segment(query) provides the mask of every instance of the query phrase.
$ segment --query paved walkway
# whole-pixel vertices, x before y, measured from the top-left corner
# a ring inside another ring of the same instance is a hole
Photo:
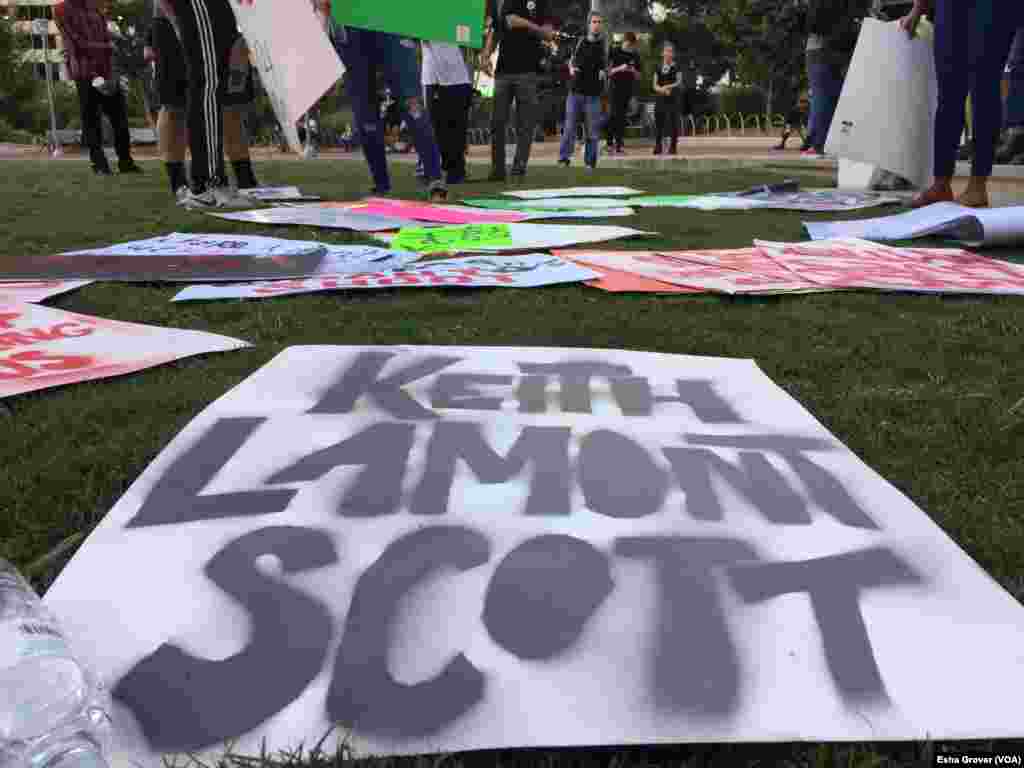
[[[679,155],[653,157],[651,140],[634,140],[627,143],[625,156],[602,155],[600,162],[603,167],[639,167],[680,172],[704,172],[725,166],[740,167],[767,166],[773,169],[821,174],[824,186],[828,179],[835,179],[838,165],[835,159],[805,159],[800,156],[797,141],[791,141],[789,150],[777,151],[772,149],[778,142],[777,136],[684,137],[679,140]],[[1024,166],[996,166],[990,185],[993,203],[997,205],[1024,204]],[[558,163],[558,139],[549,136],[545,141],[534,143],[531,155],[531,165],[549,166]],[[48,159],[46,154],[37,147],[0,143],[0,159]],[[489,163],[490,151],[489,146],[471,146],[468,157],[482,175]],[[318,156],[320,161],[330,160],[362,162],[361,152],[349,153],[327,148]],[[300,160],[293,155],[284,154],[275,148],[254,147],[253,159]],[[156,145],[142,145],[133,150],[139,160],[156,159],[158,155]],[[968,163],[958,163],[955,187],[959,192],[970,172]],[[62,162],[82,162],[86,159],[78,148],[67,147]],[[415,154],[390,155],[392,163],[414,163]],[[578,144],[577,159],[581,158],[582,149]],[[509,157],[514,152],[510,144]]]

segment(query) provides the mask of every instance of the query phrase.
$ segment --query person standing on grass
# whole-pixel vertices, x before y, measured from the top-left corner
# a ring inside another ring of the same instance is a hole
[[[314,4],[319,3],[328,22],[328,34],[347,71],[346,80],[361,146],[374,183],[371,194],[386,195],[392,190],[386,155],[385,128],[377,103],[377,74],[382,73],[411,134],[417,152],[423,164],[428,200],[441,203],[447,199],[448,191],[441,177],[441,158],[432,126],[424,106],[416,42],[388,33],[343,26],[336,23],[330,13],[330,0],[313,0]]]
[[[934,136],[934,183],[911,202],[913,208],[954,199],[951,184],[955,169],[957,149],[965,120],[965,99],[970,93],[973,113],[974,152],[971,162],[971,176],[965,191],[956,199],[960,204],[971,207],[986,207],[989,203],[987,186],[994,162],[995,148],[1001,131],[1002,117],[1000,82],[1014,36],[1024,21],[1024,3],[1019,0],[934,0],[934,51],[938,89]],[[928,0],[915,0],[913,8],[899,23],[913,37],[920,20],[931,4]]]
[[[185,61],[175,19],[167,15],[159,0],[153,0],[154,10],[152,45],[144,52],[147,60],[155,63],[157,95],[160,106],[157,129],[160,147],[172,193],[181,202],[188,196],[188,181],[185,168],[185,158],[187,145],[186,116],[188,84]],[[253,172],[243,117],[244,112],[254,100],[253,71],[248,59],[248,48],[240,34],[231,50],[227,81],[223,98],[223,125],[225,149],[234,171],[239,189],[259,187]]]
[[[671,141],[668,154],[675,155],[677,151],[679,127],[678,105],[680,92],[682,88],[682,73],[675,61],[675,46],[667,41],[663,47],[661,64],[656,71],[653,78],[653,88],[656,95],[655,114],[655,144],[653,154],[658,155],[662,154],[665,135],[668,128]]]
[[[463,183],[466,178],[466,149],[469,114],[472,101],[472,86],[468,69],[460,47],[452,44],[436,42],[422,42],[423,76],[429,113],[440,150],[442,167],[446,174],[448,185]]]
[[[110,119],[114,134],[114,143],[120,173],[138,173],[142,171],[132,158],[126,99],[113,72],[113,40],[105,19],[101,14],[96,0],[66,0],[56,8],[54,19],[64,40],[64,56],[68,73],[75,83],[80,107],[82,131],[82,143],[88,148],[93,170],[97,175],[111,175],[112,171],[103,148],[102,138],[101,111]]]
[[[612,48],[609,59],[609,79],[611,84],[610,115],[607,131],[607,149],[609,153],[624,154],[624,140],[628,110],[634,91],[634,86],[640,77],[642,65],[640,56],[636,50],[637,44],[637,35],[630,30],[624,34],[622,46]]]
[[[516,105],[517,126],[517,144],[511,171],[512,176],[525,176],[538,116],[538,82],[541,62],[545,55],[542,41],[552,41],[555,37],[554,30],[547,21],[549,14],[549,0],[497,0],[491,30],[481,55],[481,68],[488,74],[493,74],[495,78],[491,131],[492,167],[488,181],[504,181],[506,177],[506,133],[513,100]],[[500,44],[497,66],[492,73],[490,59],[496,44]]]
[[[601,96],[607,76],[607,63],[603,30],[603,16],[593,11],[589,16],[587,36],[578,42],[569,62],[570,72],[572,79],[566,101],[566,114],[561,141],[559,163],[567,168],[575,150],[576,128],[581,112],[585,119],[584,161],[587,168],[593,170],[597,163],[600,143]]]

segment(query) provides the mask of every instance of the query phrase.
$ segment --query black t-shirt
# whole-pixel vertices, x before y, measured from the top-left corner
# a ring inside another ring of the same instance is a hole
[[[603,82],[600,78],[600,74],[605,68],[605,44],[603,39],[594,40],[582,39],[574,50],[573,61],[577,71],[572,81],[572,91],[587,96],[600,96],[603,90]]]
[[[656,81],[659,86],[664,86],[672,84],[676,82],[680,72],[678,65],[674,63],[670,65],[660,63],[656,71]],[[657,100],[664,102],[670,102],[674,103],[680,98],[680,88],[678,87],[671,91],[669,95],[657,94]]]
[[[627,51],[620,47],[611,48],[609,59],[609,68],[612,69],[625,64],[630,65],[638,71],[642,69],[641,59],[639,54],[636,50]],[[611,76],[612,83],[616,86],[631,85],[636,82],[636,77],[632,73],[624,72],[620,72]]]
[[[537,73],[543,56],[542,40],[530,30],[508,29],[506,18],[509,14],[519,16],[539,25],[545,24],[549,13],[548,0],[504,0],[501,4],[500,18],[495,18],[494,25],[500,46],[496,71],[497,75],[530,74]]]

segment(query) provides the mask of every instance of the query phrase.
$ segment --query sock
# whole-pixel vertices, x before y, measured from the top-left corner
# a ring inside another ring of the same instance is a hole
[[[183,162],[166,162],[165,166],[171,189],[173,195],[178,189],[186,184],[185,171],[185,166]]]
[[[252,169],[251,160],[247,160],[233,161],[231,162],[237,182],[238,189],[254,188],[259,186]]]

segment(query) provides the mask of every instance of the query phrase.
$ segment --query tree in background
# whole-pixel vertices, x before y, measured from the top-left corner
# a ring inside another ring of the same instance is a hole
[[[765,93],[765,108],[769,113],[788,108],[788,102],[796,97],[804,80],[804,47],[805,43],[804,16],[802,5],[791,0],[722,0],[709,20],[711,29],[725,50],[729,52],[729,68],[734,80],[741,84],[759,87]],[[778,104],[780,95],[786,104]]]
[[[32,66],[24,62],[23,56],[28,46],[26,36],[16,33],[12,19],[0,19],[0,135],[13,128],[20,131],[31,131],[35,129],[35,102],[39,100],[42,90],[39,83],[35,78]]]

